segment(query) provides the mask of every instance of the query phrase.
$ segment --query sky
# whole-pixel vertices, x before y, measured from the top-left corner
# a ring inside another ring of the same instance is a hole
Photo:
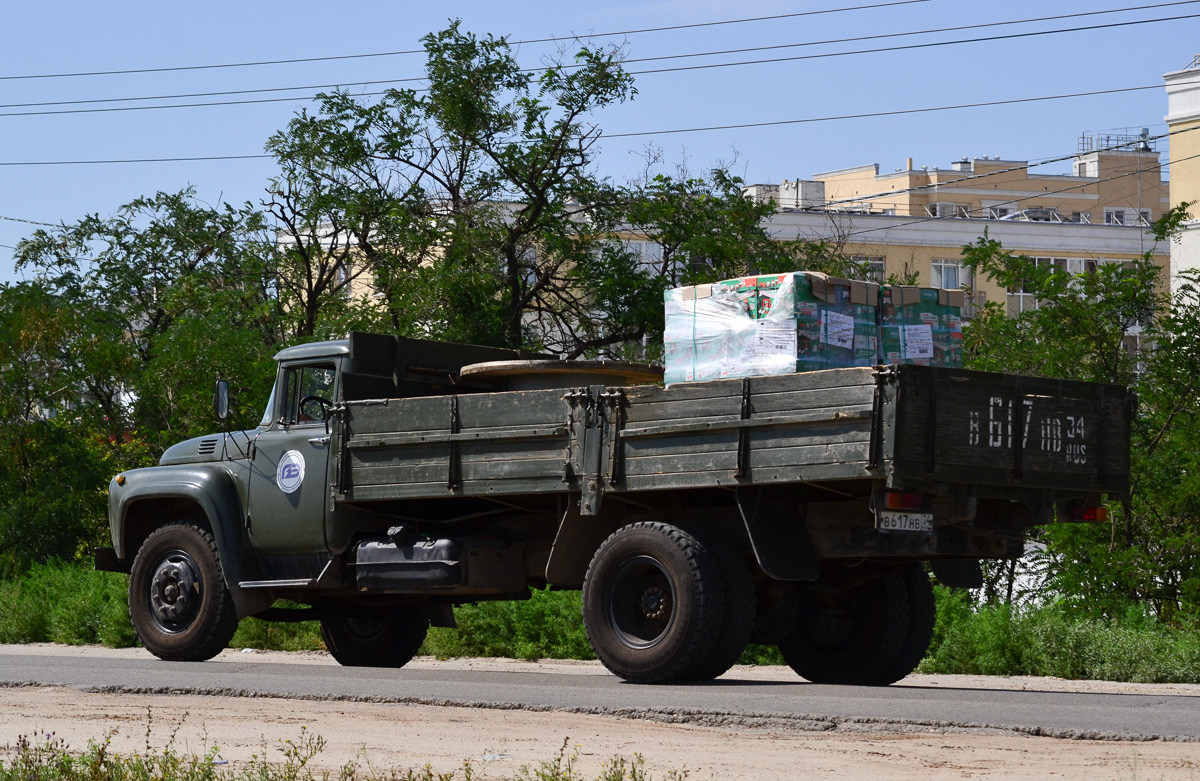
[[[13,269],[12,249],[41,223],[71,223],[92,212],[106,217],[136,197],[192,187],[203,202],[258,203],[275,168],[270,159],[94,163],[159,158],[260,155],[265,141],[319,92],[339,85],[356,94],[389,87],[354,83],[420,77],[424,59],[418,54],[374,55],[420,48],[420,37],[461,18],[463,30],[521,41],[557,36],[595,36],[594,42],[621,46],[637,88],[636,98],[590,117],[604,132],[597,161],[600,174],[625,182],[641,170],[647,145],[657,145],[668,170],[683,162],[695,173],[725,162],[748,182],[775,182],[874,162],[887,172],[913,158],[915,166],[945,167],[963,157],[989,156],[1033,161],[1073,154],[1082,133],[1165,133],[1163,73],[1184,69],[1200,51],[1200,1],[1134,0],[1128,5],[1090,0],[913,0],[891,6],[852,10],[888,0],[657,0],[592,2],[290,2],[44,2],[7,4],[5,45],[0,48],[0,283],[24,277]],[[830,117],[1022,99],[1138,87],[1149,89],[1073,98],[886,116],[826,120]],[[515,45],[519,62],[533,68],[578,43],[566,41]],[[835,43],[825,41],[1027,20],[1072,13],[1088,16]],[[651,135],[623,135],[793,120],[819,121]],[[782,58],[786,61],[649,73],[638,71]],[[238,67],[198,67],[301,58],[342,58]],[[639,60],[758,47],[784,48],[673,59]],[[166,96],[286,88],[308,89],[176,98]],[[54,76],[59,74],[167,68],[160,72]],[[1043,35],[1022,34],[1099,25],[1123,25]],[[930,46],[938,42],[1015,35],[1022,37]],[[1070,172],[1069,162],[1034,169],[1042,173]],[[884,47],[892,50],[823,56]],[[226,103],[166,108],[162,105]]]

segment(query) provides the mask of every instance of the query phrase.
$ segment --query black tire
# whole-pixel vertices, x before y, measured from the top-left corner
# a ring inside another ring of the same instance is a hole
[[[861,685],[876,685],[897,658],[906,633],[908,600],[904,581],[899,575],[890,574],[871,578],[849,588],[834,588],[832,584],[812,583],[800,592],[800,617],[794,629],[778,646],[784,659],[798,675],[814,683]]]
[[[634,683],[665,683],[689,679],[709,659],[717,642],[723,619],[723,590],[718,564],[705,547],[691,535],[677,527],[661,523],[636,523],[616,531],[600,546],[589,565],[583,588],[583,617],[589,643],[599,659],[613,673]]]
[[[224,578],[215,541],[211,533],[197,523],[183,522],[161,527],[149,535],[134,558],[129,583],[129,612],[135,631],[143,644],[154,656],[171,661],[204,661],[212,658],[227,646],[238,626],[238,619],[232,598]]]
[[[398,668],[410,661],[423,643],[429,627],[429,616],[426,606],[398,606],[385,608],[351,609],[339,615],[321,619],[322,637],[331,655],[343,666]]]
[[[936,609],[932,585],[923,565],[911,563],[903,572],[901,576],[905,584],[908,603],[908,617],[906,630],[897,655],[890,666],[873,682],[880,685],[892,684],[902,679],[914,670],[923,658],[932,639],[936,618]]]
[[[693,535],[704,544],[718,565],[723,585],[723,617],[717,641],[712,651],[691,676],[694,680],[711,680],[727,672],[737,661],[748,645],[756,616],[756,592],[749,565],[736,544],[721,534],[707,530],[692,530]]]

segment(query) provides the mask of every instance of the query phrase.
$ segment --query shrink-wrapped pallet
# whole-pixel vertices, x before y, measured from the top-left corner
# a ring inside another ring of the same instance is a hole
[[[665,379],[668,383],[787,373],[819,369],[874,365],[878,360],[877,285],[835,278],[813,272],[795,272],[741,278],[668,290],[665,297]]]

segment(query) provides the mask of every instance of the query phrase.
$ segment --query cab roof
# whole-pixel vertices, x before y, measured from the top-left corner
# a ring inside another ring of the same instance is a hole
[[[343,339],[301,344],[286,348],[277,353],[273,358],[277,361],[331,357],[343,355],[348,355],[350,351],[348,339]]]

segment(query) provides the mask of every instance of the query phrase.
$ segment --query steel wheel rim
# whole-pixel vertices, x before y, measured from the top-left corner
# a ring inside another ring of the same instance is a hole
[[[620,564],[614,573],[605,595],[608,623],[617,638],[624,646],[636,650],[648,649],[659,643],[669,632],[674,623],[677,604],[675,586],[664,566],[652,557],[643,555],[630,558]]]
[[[151,577],[148,599],[151,615],[156,625],[163,631],[170,634],[176,634],[187,630],[199,614],[203,600],[203,583],[199,565],[189,553],[181,550],[173,550],[163,556]]]

